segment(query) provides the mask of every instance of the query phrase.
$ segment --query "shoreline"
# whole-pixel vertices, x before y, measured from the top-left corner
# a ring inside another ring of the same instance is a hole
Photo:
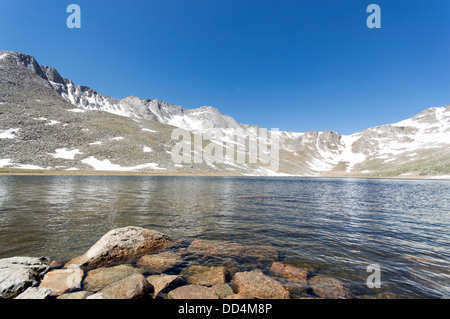
[[[199,173],[183,171],[167,171],[163,172],[159,171],[147,171],[143,172],[133,171],[107,171],[73,170],[48,170],[28,169],[6,168],[0,168],[0,176],[162,176],[197,177],[278,177],[301,178],[345,178],[349,179],[353,178],[364,179],[392,179],[415,180],[431,180],[435,181],[442,180],[450,180],[450,175],[436,176],[422,176],[418,175],[396,176],[372,176],[341,174],[306,175],[262,176],[229,173],[209,172],[203,172]]]

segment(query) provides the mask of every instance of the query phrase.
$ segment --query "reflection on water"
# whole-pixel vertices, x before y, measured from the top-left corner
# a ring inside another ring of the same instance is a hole
[[[52,176],[46,177],[0,176],[0,258],[21,255],[45,255],[53,258],[67,260],[82,253],[104,234],[114,228],[132,225],[158,230],[174,237],[186,240],[197,238],[225,240],[248,244],[271,244],[278,249],[284,262],[308,268],[320,273],[339,278],[350,284],[357,294],[363,295],[367,276],[366,267],[375,263],[381,266],[382,293],[406,297],[426,297],[439,298],[450,295],[450,218],[450,181],[337,179],[314,178],[249,178],[177,177],[79,177]]]

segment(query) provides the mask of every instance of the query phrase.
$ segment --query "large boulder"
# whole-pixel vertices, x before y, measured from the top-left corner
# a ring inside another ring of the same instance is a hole
[[[129,265],[124,264],[110,267],[103,267],[92,270],[88,272],[86,277],[83,282],[84,289],[88,291],[95,292],[100,291],[108,285],[114,282],[121,280],[134,274],[139,273],[144,274],[145,270],[140,268],[136,268]]]
[[[150,230],[138,227],[130,226],[116,229],[110,231],[102,237],[87,251],[82,255],[73,259],[66,264],[66,267],[70,265],[76,265],[90,269],[121,263],[132,258],[164,248],[171,240],[170,237],[157,231]]]
[[[135,274],[128,277],[113,283],[107,286],[99,292],[86,298],[87,299],[136,299],[143,298],[150,290],[150,285],[142,274]]]
[[[39,281],[49,268],[50,259],[43,257],[39,258],[33,257],[12,257],[10,258],[0,259],[0,298],[12,298],[25,291],[28,287],[37,285]]]
[[[72,268],[70,269],[56,269],[49,272],[45,275],[40,284],[38,288],[46,288],[51,290],[50,296],[58,296],[62,294],[76,290],[81,288],[81,284],[84,274],[83,270],[79,268]]]
[[[351,299],[352,297],[351,293],[348,287],[341,281],[337,279],[329,277],[323,276],[314,276],[308,280],[311,287],[316,295],[322,298],[329,299]]]
[[[291,294],[285,289],[281,283],[265,275],[259,270],[253,270],[251,271],[243,272],[239,272],[235,274],[231,282],[233,289],[240,295],[251,296],[260,299],[289,299]]]
[[[215,292],[215,288],[197,285],[185,285],[187,286],[182,286],[173,290],[168,293],[168,298],[171,299],[220,299]]]

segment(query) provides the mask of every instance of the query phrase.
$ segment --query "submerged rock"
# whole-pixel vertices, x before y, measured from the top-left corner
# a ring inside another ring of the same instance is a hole
[[[38,288],[47,288],[51,290],[50,296],[58,296],[62,294],[76,290],[81,288],[81,283],[83,278],[84,272],[79,268],[73,268],[69,269],[59,269],[53,270],[47,273],[42,280]]]
[[[41,277],[48,271],[50,260],[45,257],[35,258],[37,257],[12,257],[8,258],[0,259],[0,298],[12,298],[25,291],[28,287],[37,285]]]
[[[143,254],[152,252],[163,248],[171,241],[170,237],[159,232],[138,227],[130,226],[116,229],[110,231],[102,237],[86,252],[82,255],[73,259],[66,264],[66,267],[70,265],[76,265],[90,269],[105,266],[117,264],[129,259]]]
[[[215,292],[220,299],[224,299],[228,297],[229,296],[234,295],[234,293],[232,289],[228,284],[224,283],[221,283],[213,285]]]
[[[84,289],[92,292],[96,292],[101,290],[111,283],[118,281],[137,273],[144,274],[145,270],[138,268],[133,267],[130,265],[123,264],[125,265],[121,265],[109,267],[103,267],[92,270],[88,272],[86,277],[83,282]]]
[[[225,267],[221,266],[217,267],[211,267],[199,265],[192,265],[187,268],[183,270],[181,274],[186,278],[189,283],[198,285],[211,286],[218,284],[224,284],[228,279],[229,275],[228,271]]]
[[[150,286],[145,277],[141,274],[135,274],[128,277],[118,281],[110,284],[103,289],[99,292],[86,298],[87,299],[136,299],[144,297],[150,290]]]
[[[309,284],[317,296],[327,299],[351,299],[352,296],[348,287],[341,281],[337,279],[329,277],[323,276],[314,276],[308,280]]]
[[[188,253],[196,255],[211,256],[228,257],[240,259],[252,259],[264,261],[275,261],[278,257],[278,253],[274,247],[269,245],[242,245],[238,243],[223,241],[210,240],[196,239],[191,243],[187,249]]]
[[[309,288],[308,279],[308,271],[305,269],[286,264],[279,262],[274,262],[270,268],[270,272],[272,275],[290,279],[289,280],[288,284],[291,289],[300,290],[305,290]]]
[[[197,285],[186,285],[173,290],[168,293],[168,298],[171,299],[217,299],[219,298],[215,292],[215,288]]]
[[[180,265],[184,263],[184,259],[182,258],[181,254],[175,253],[171,251],[166,251],[160,253],[142,256],[136,263],[137,266],[146,268],[150,273],[162,273],[170,269]]]
[[[283,287],[281,283],[265,275],[259,270],[254,270],[250,271],[244,272],[239,272],[235,274],[231,282],[233,289],[240,295],[251,296],[260,299],[289,299],[290,295],[288,291]]]
[[[227,256],[236,257],[240,256],[244,249],[243,245],[236,243],[223,241],[197,239],[196,239],[188,246],[187,251],[191,254],[202,255],[223,256]]]

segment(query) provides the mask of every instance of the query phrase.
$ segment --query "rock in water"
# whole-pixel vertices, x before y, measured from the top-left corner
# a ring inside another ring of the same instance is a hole
[[[216,267],[212,267],[197,265],[192,265],[187,268],[183,270],[181,274],[185,277],[189,283],[197,285],[209,286],[213,286],[213,285],[225,283],[227,281],[229,274],[226,268],[222,266]]]
[[[96,292],[101,290],[111,283],[121,280],[132,275],[136,273],[144,273],[145,270],[138,268],[133,267],[130,265],[117,265],[119,266],[107,267],[103,267],[89,271],[86,277],[83,282],[83,286],[86,291]]]
[[[99,292],[86,298],[87,299],[136,299],[144,297],[149,291],[151,287],[144,276],[141,274],[135,274],[126,278],[113,283],[107,286]]]
[[[176,275],[154,275],[147,277],[147,280],[152,287],[153,285],[153,298],[155,299],[161,297],[161,294],[166,293],[186,283],[185,279],[183,277]]]
[[[337,279],[329,277],[323,276],[315,276],[309,279],[309,283],[315,294],[322,298],[329,299],[351,299],[352,296],[348,287],[341,281]]]
[[[213,287],[215,291],[215,292],[220,299],[224,299],[228,297],[229,296],[234,295],[234,293],[232,289],[228,284],[224,283],[218,283],[220,284],[215,284]]]
[[[51,289],[50,296],[58,296],[67,292],[70,292],[81,288],[81,284],[84,273],[80,268],[75,269],[59,269],[53,270],[47,273],[42,280],[38,288],[46,288]]]
[[[49,267],[50,259],[43,257],[39,258],[33,257],[12,257],[10,258],[0,259],[0,298],[12,298],[25,291],[28,287],[37,285],[39,279],[48,271]]]
[[[170,237],[159,232],[138,227],[129,226],[127,227],[115,229],[110,231],[101,238],[86,252],[82,255],[71,260],[65,265],[76,265],[89,269],[117,264],[129,259],[140,255],[158,250],[162,248],[171,241]]]
[[[143,267],[151,273],[162,273],[168,270],[184,263],[184,260],[180,254],[169,251],[165,251],[157,254],[146,255],[140,258],[136,263],[138,267]]]
[[[44,288],[30,287],[14,299],[45,299],[50,295],[51,291],[50,289]]]
[[[251,296],[260,299],[289,299],[290,295],[288,291],[283,287],[281,283],[264,275],[260,270],[253,270],[251,271],[243,272],[239,272],[235,274],[233,278],[231,283],[235,291],[240,295]]]
[[[308,275],[308,271],[305,269],[286,264],[279,262],[275,262],[270,266],[270,271],[273,275],[285,278],[289,278],[289,279],[306,288],[309,286],[307,281]]]
[[[187,249],[187,252],[194,255],[213,256],[228,257],[240,259],[249,259],[263,261],[274,261],[278,258],[278,253],[274,247],[269,245],[242,245],[238,243],[223,241],[212,240],[196,239],[191,243]]]
[[[220,299],[215,292],[214,288],[197,285],[188,285],[177,288],[173,290],[168,293],[168,298],[171,299]]]

